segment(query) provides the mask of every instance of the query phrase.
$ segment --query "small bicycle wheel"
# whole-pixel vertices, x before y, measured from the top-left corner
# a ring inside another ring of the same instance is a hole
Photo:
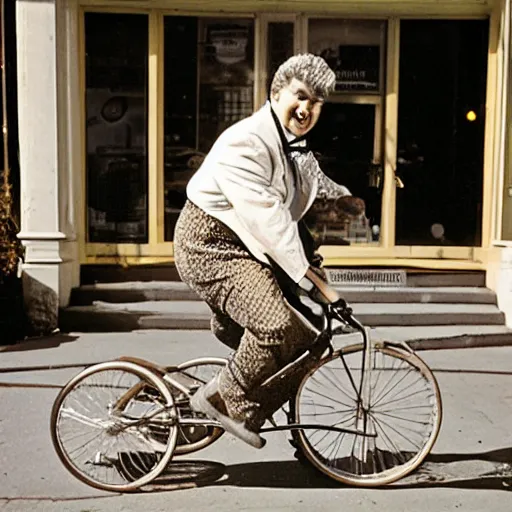
[[[87,368],[75,377],[61,390],[53,406],[51,416],[51,433],[53,443],[59,457],[68,470],[84,483],[103,490],[125,492],[134,490],[150,482],[160,474],[169,462],[173,454],[178,434],[176,423],[176,411],[172,394],[163,381],[150,370],[129,362],[114,361],[100,364]],[[151,435],[150,423],[158,422],[160,427],[158,440]]]
[[[439,432],[442,414],[441,397],[436,379],[426,364],[417,355],[383,346],[376,346],[372,352],[370,368],[364,369],[370,405],[363,410],[358,405],[357,393],[361,377],[363,350],[362,344],[347,347],[322,360],[301,382],[295,399],[292,403],[296,423],[334,427],[373,434],[372,436],[321,429],[309,429],[299,430],[295,438],[306,457],[315,467],[333,479],[346,484],[371,487],[387,484],[399,479],[418,467],[431,450]]]
[[[179,434],[175,454],[180,455],[188,454],[202,449],[216,441],[224,432],[223,429],[217,427],[198,425],[183,425],[179,424]],[[200,358],[183,363],[177,367],[178,371],[197,382],[198,387],[205,384],[213,378],[226,364],[226,360],[221,358]],[[196,418],[197,414],[191,409],[188,397],[177,395],[175,399],[176,404],[180,418]]]

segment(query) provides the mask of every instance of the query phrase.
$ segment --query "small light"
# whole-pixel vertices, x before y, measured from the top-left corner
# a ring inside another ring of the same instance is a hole
[[[470,110],[471,111],[468,111],[466,115],[466,119],[471,122],[475,121],[477,117],[476,113],[474,111]]]
[[[445,233],[445,229],[443,225],[439,223],[434,223],[431,227],[431,232],[432,236],[436,239],[441,239],[443,238]]]

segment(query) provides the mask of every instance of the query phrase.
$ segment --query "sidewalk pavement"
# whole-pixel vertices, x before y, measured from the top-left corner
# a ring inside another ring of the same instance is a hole
[[[295,462],[284,431],[271,434],[265,450],[255,450],[227,435],[212,446],[188,459],[216,465],[222,469],[224,478],[189,490],[170,492],[172,485],[144,493],[120,496],[94,490],[80,483],[66,471],[55,455],[48,432],[49,411],[59,388],[85,365],[126,355],[142,357],[161,364],[176,364],[195,357],[227,355],[227,350],[208,333],[203,331],[140,331],[129,333],[58,335],[0,348],[0,512],[26,511],[125,511],[182,511],[189,510],[238,512],[242,510],[259,511],[338,511],[344,509],[359,512],[382,510],[426,512],[443,512],[449,510],[511,512],[510,494],[503,492],[512,489],[512,346],[421,351],[420,355],[433,369],[441,388],[444,416],[440,435],[431,455],[417,472],[385,489],[368,490],[340,486],[319,476],[311,469]],[[336,342],[356,341],[353,334]]]

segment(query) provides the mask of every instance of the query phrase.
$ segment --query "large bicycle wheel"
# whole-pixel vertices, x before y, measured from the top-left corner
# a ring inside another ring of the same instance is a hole
[[[397,480],[417,468],[431,450],[439,432],[442,414],[441,397],[436,379],[426,364],[414,354],[384,346],[375,347],[369,367],[365,370],[368,381],[369,406],[364,411],[358,405],[357,395],[362,371],[362,345],[354,345],[335,352],[332,356],[321,361],[302,381],[293,404],[296,423],[333,427],[352,430],[358,433],[349,433],[317,429],[300,429],[295,437],[306,458],[318,469],[333,479],[346,484],[371,487],[387,484]],[[373,433],[373,437],[361,435],[357,432]]]
[[[162,380],[151,371],[133,363],[116,361],[95,365],[86,369],[75,377],[61,390],[53,406],[51,416],[51,433],[54,446],[61,461],[72,474],[89,485],[103,490],[124,492],[134,490],[150,482],[160,474],[169,462],[173,454],[178,434],[174,401],[170,391]],[[160,435],[158,439],[151,435],[149,422],[160,425]]]

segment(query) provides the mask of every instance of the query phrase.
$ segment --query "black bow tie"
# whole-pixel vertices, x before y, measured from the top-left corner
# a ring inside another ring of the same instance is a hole
[[[304,144],[300,145],[296,145],[296,144],[304,139],[300,137],[298,138],[288,142],[288,147],[290,152],[307,153],[310,151],[307,142]]]
[[[288,155],[293,152],[304,153],[309,153],[309,148],[306,139],[305,135],[300,136],[288,141],[284,133],[284,131],[278,118],[273,109],[270,106],[271,113],[273,118],[285,151]],[[306,144],[302,145],[297,145],[298,143],[306,140]]]

